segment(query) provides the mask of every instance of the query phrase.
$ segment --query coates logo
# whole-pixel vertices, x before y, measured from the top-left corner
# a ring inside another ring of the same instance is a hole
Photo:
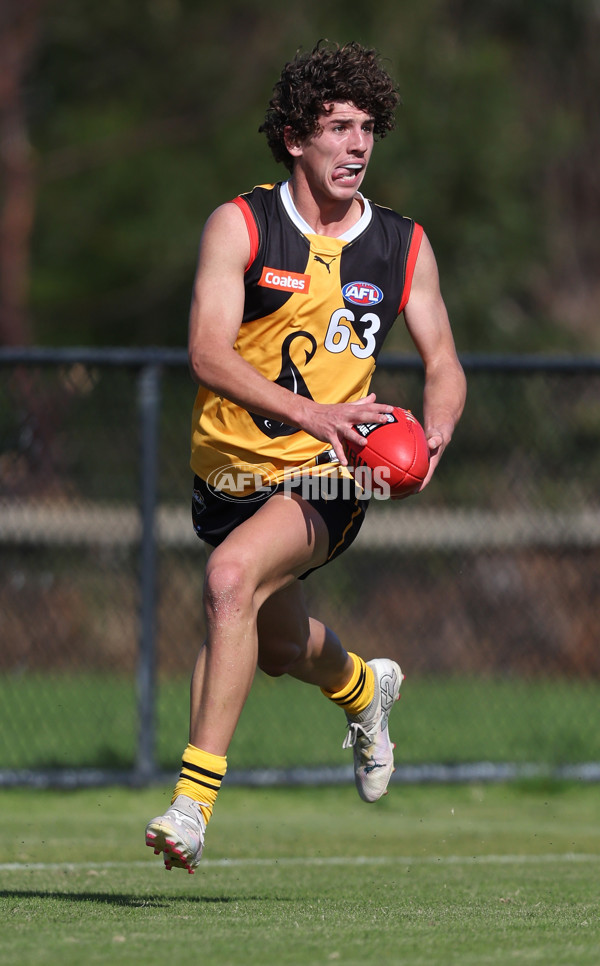
[[[289,271],[270,268],[265,266],[258,284],[272,289],[281,290],[291,293],[308,294],[311,280],[309,275]]]
[[[358,305],[367,306],[378,304],[384,297],[383,292],[375,285],[367,282],[359,281],[353,281],[345,285],[342,292],[344,299]]]

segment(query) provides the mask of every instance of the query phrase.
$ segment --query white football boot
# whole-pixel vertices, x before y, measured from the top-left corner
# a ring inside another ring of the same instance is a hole
[[[395,747],[390,740],[388,730],[388,718],[394,703],[398,700],[400,687],[404,677],[398,664],[389,659],[376,659],[368,662],[368,666],[372,669],[375,677],[375,691],[373,699],[366,709],[357,715],[347,714],[348,731],[342,748],[353,747],[355,782],[359,795],[364,801],[372,803],[385,794],[394,768],[393,751]]]
[[[192,875],[199,864],[203,849],[206,825],[199,805],[186,795],[179,795],[165,813],[150,821],[146,828],[146,845],[154,849],[155,854],[164,853],[164,863],[167,870],[171,870],[173,867],[186,869]]]

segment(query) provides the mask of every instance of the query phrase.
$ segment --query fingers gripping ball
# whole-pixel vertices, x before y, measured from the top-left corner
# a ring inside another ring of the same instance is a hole
[[[354,476],[364,486],[359,467],[369,467],[373,494],[389,495],[393,498],[401,498],[415,492],[420,487],[428,472],[430,456],[425,432],[419,422],[409,410],[395,407],[392,413],[387,414],[388,421],[382,424],[368,423],[355,426],[356,430],[367,440],[362,449],[346,442],[345,449],[350,469],[354,468]]]

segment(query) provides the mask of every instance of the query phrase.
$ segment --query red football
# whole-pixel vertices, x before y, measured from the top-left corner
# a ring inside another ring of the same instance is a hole
[[[421,485],[429,469],[429,449],[424,431],[420,423],[409,410],[395,407],[392,413],[387,414],[388,422],[381,424],[359,424],[355,428],[366,440],[365,447],[359,448],[345,443],[345,451],[351,468],[358,482],[364,486],[370,481],[373,494],[383,496],[388,495],[392,498],[401,498],[415,492]],[[365,466],[369,470],[369,480],[365,480]]]

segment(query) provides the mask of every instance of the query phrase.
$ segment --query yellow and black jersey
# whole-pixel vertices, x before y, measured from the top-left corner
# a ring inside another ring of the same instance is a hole
[[[245,274],[245,307],[235,349],[269,380],[324,404],[358,400],[367,394],[377,357],[388,331],[408,300],[412,278],[423,229],[410,219],[363,199],[363,216],[339,239],[315,234],[295,209],[287,183],[260,186],[234,199],[245,217],[252,250]],[[268,483],[279,482],[297,467],[309,468],[326,448],[324,443],[287,424],[249,412],[202,386],[198,392],[193,410],[191,467],[200,478],[218,483],[215,478],[224,468],[237,467],[242,471],[253,470]],[[254,485],[252,472],[247,472],[247,489]]]

